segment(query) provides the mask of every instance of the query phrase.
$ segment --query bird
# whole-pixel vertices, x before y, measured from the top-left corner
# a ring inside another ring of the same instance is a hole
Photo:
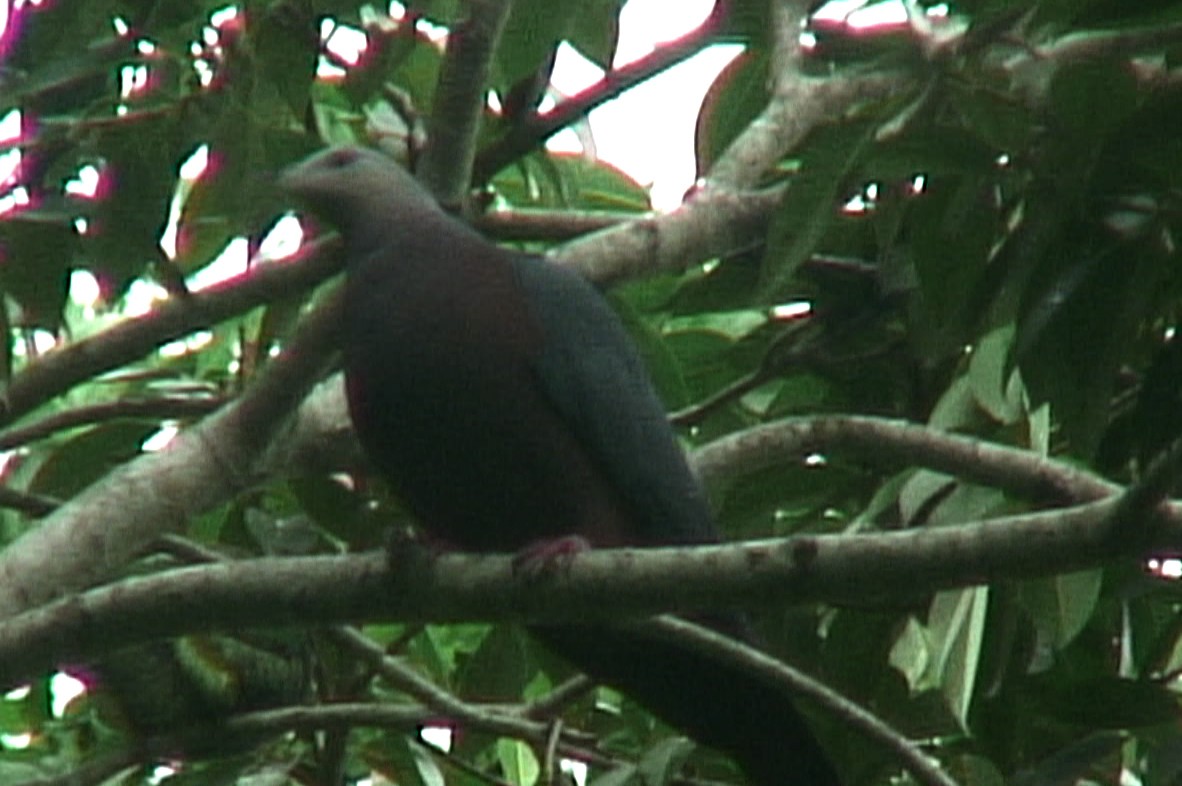
[[[343,238],[346,275],[342,356],[350,417],[364,452],[426,532],[445,545],[474,553],[518,553],[573,537],[595,548],[705,544],[721,539],[704,492],[691,470],[641,358],[619,318],[598,290],[578,274],[539,257],[497,245],[441,207],[412,174],[381,153],[359,146],[329,147],[285,169],[278,186]],[[531,626],[531,634],[593,678],[612,686],[699,742],[729,755],[751,784],[839,786],[837,770],[789,698],[746,671],[631,627],[576,623]],[[699,619],[728,635],[749,638],[742,616],[721,614]]]

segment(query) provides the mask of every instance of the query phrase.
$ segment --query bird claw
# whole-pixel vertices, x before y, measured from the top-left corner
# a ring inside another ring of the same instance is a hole
[[[512,561],[512,570],[514,575],[535,578],[543,577],[569,568],[575,556],[592,548],[590,542],[580,535],[572,534],[563,536],[536,541],[528,545],[515,554]]]
[[[393,575],[405,573],[424,566],[433,561],[443,551],[439,543],[423,537],[418,533],[407,528],[397,527],[390,527],[384,533],[383,543],[388,567]]]

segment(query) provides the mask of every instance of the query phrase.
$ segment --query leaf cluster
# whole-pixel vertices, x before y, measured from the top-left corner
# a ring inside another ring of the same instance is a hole
[[[711,85],[696,122],[696,160],[703,184],[682,210],[729,187],[713,180],[794,88],[805,131],[738,190],[740,199],[780,188],[774,208],[697,255],[649,264],[610,291],[690,449],[792,417],[867,414],[972,436],[1130,486],[1182,435],[1179,233],[1182,228],[1182,10],[1177,3],[1070,0],[965,2],[890,31],[810,23],[818,44],[785,59],[772,2],[721,2],[701,28],[645,63],[655,73],[712,42],[741,42],[746,49]],[[221,1],[91,0],[24,6],[4,40],[0,115],[19,112],[21,135],[2,144],[21,156],[0,217],[5,453],[0,541],[11,551],[44,526],[45,517],[152,450],[162,434],[191,431],[207,412],[240,399],[290,341],[312,290],[332,269],[225,301],[190,291],[237,242],[256,254],[287,206],[273,187],[275,172],[327,143],[370,143],[412,163],[422,155],[446,52],[428,31],[463,24],[468,3],[411,1],[401,21],[349,0],[249,0],[228,13]],[[386,662],[324,629],[278,633],[283,679],[251,681],[274,660],[275,632],[154,642],[119,663],[57,664],[95,683],[61,713],[50,712],[55,686],[48,673],[0,701],[0,730],[29,743],[0,742],[0,781],[195,783],[352,783],[376,773],[397,784],[561,783],[560,759],[586,762],[592,784],[737,783],[729,761],[692,745],[613,690],[567,683],[571,669],[505,624],[412,625],[393,622],[364,629]],[[1176,586],[1142,562],[1122,558],[1067,573],[939,590],[917,584],[888,599],[755,610],[769,648],[881,716],[929,749],[962,784],[1173,782],[1179,777],[1176,678],[1182,655]],[[563,256],[583,230],[644,225],[663,240],[677,216],[652,216],[646,189],[604,162],[545,151],[546,115],[538,111],[559,41],[606,67],[614,54],[621,3],[518,0],[511,8],[485,84],[504,111],[482,108],[470,209],[476,224],[526,250]],[[1043,499],[908,460],[883,450],[818,445],[708,478],[720,526],[733,539],[950,527],[1090,501],[1088,494]],[[409,517],[351,457],[332,456],[316,471],[246,473],[238,489],[172,527],[222,558],[355,552],[381,545],[385,529],[409,527]],[[245,753],[240,740],[194,745],[191,726],[306,700],[357,709],[343,720],[282,718]],[[842,727],[842,718],[810,705],[810,716],[852,785],[899,778],[898,762]],[[861,83],[891,87],[852,94],[837,110],[815,111],[807,90]],[[628,85],[609,73],[580,103],[572,123]],[[132,310],[146,288],[181,317],[166,324]],[[334,45],[352,30],[368,42],[355,63]],[[422,742],[422,727],[451,729],[447,753]],[[146,326],[148,350],[118,338],[129,323]],[[28,402],[15,394],[50,367],[52,379]],[[51,366],[69,349],[87,361],[77,372]],[[78,296],[84,272],[100,284],[97,301]],[[199,178],[181,176],[195,152],[209,163]],[[119,629],[99,648],[125,658]],[[150,774],[164,757],[184,764],[168,776]],[[98,180],[92,196],[74,187],[90,171]],[[366,706],[405,714],[366,716]]]

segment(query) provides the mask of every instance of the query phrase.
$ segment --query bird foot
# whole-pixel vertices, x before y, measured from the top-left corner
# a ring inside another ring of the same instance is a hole
[[[515,555],[512,562],[513,574],[535,578],[550,575],[560,570],[568,569],[575,556],[592,548],[590,541],[579,535],[573,534],[536,541],[526,546]]]
[[[402,527],[389,527],[384,534],[384,547],[388,567],[395,576],[412,572],[417,568],[425,567],[444,551],[441,544],[423,536],[415,531]]]

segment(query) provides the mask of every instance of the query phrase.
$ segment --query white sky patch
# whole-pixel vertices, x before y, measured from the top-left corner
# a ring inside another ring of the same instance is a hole
[[[786,321],[803,317],[809,315],[812,310],[812,304],[808,301],[795,301],[787,303],[781,304],[775,306],[770,310],[770,314],[773,319]]]
[[[178,172],[180,179],[174,191],[173,197],[170,203],[169,216],[165,229],[159,241],[160,248],[170,260],[175,258],[177,252],[176,245],[179,228],[178,224],[184,204],[194,184],[207,169],[209,162],[209,145],[202,144],[180,165]]]
[[[176,775],[179,771],[179,766],[174,766],[166,764],[159,764],[153,770],[148,779],[148,783],[152,786],[162,783],[166,779]]]
[[[164,448],[176,437],[179,432],[179,426],[175,423],[168,423],[156,432],[145,440],[141,447],[143,451],[148,453],[160,451]]]
[[[238,8],[233,5],[228,5],[211,13],[210,18],[210,25],[213,27],[220,27],[235,20],[238,15]]]
[[[31,338],[35,352],[39,355],[47,353],[55,347],[57,343],[57,339],[51,332],[41,329],[34,329],[31,334]],[[13,355],[20,355],[24,350],[24,345],[21,343],[15,343],[13,350]]]
[[[367,42],[366,34],[361,30],[341,24],[329,19],[324,19],[321,23],[321,37],[329,51],[343,62],[352,65],[358,62]],[[317,67],[317,76],[322,78],[343,76],[345,72],[342,68],[321,57]]]
[[[0,185],[7,183],[14,175],[21,161],[21,152],[19,148],[14,148],[0,154]]]
[[[198,291],[208,287],[247,270],[249,245],[247,239],[243,237],[238,237],[231,240],[221,254],[206,266],[196,271],[186,279],[191,290]]]
[[[208,166],[209,160],[209,147],[206,143],[197,147],[187,160],[179,167],[178,173],[182,179],[194,181],[198,179]]]
[[[876,3],[870,3],[865,0],[832,0],[819,8],[813,16],[816,21],[842,22],[852,30],[861,30],[881,26],[892,26],[906,23],[909,19],[909,12],[904,2],[898,0]],[[922,14],[922,8],[917,11]]]
[[[566,759],[561,759],[559,765],[561,771],[568,773],[574,778],[576,785],[581,786],[586,783],[588,769],[587,765],[582,762]]]
[[[721,70],[742,50],[738,45],[720,45],[709,48],[593,110],[589,117],[598,158],[627,172],[642,185],[651,185],[654,207],[665,211],[677,206],[695,179],[694,128],[703,97]],[[673,14],[665,0],[631,0],[621,13],[619,42],[615,63],[616,67],[644,56],[665,42],[680,37],[700,25],[713,5],[712,0],[682,0]],[[602,77],[602,72],[570,47],[563,46],[556,63],[553,84],[563,94],[570,95],[592,85]],[[554,136],[549,148],[574,152],[581,149],[573,133],[568,130]]]
[[[1182,577],[1182,560],[1175,558],[1166,558],[1164,559],[1154,558],[1147,561],[1147,566],[1151,573],[1162,578],[1176,580]]]
[[[7,194],[0,198],[0,214],[6,213],[20,206],[27,206],[30,202],[27,190],[22,186],[18,186]]]
[[[297,252],[303,241],[304,235],[302,226],[297,216],[293,213],[287,213],[277,221],[260,243],[258,254],[259,260],[277,260],[286,258]]]
[[[69,285],[69,300],[82,307],[91,308],[97,304],[101,293],[101,289],[97,280],[93,274],[83,269],[76,269],[71,273]]]
[[[184,338],[162,345],[159,350],[159,354],[163,357],[179,357],[189,353],[198,351],[211,344],[213,339],[213,334],[209,331],[200,331]]]
[[[0,743],[6,748],[16,750],[22,750],[28,748],[32,743],[32,733],[22,733],[20,734],[0,734]]]
[[[167,299],[168,295],[166,290],[159,284],[141,279],[137,279],[131,283],[125,296],[125,305],[122,311],[125,316],[130,317],[141,316],[149,311],[154,304]]]
[[[77,697],[85,692],[86,688],[84,683],[68,674],[59,671],[50,679],[51,709],[52,717],[59,718],[63,717],[67,705]]]
[[[7,142],[19,139],[21,131],[22,116],[20,110],[12,109],[0,119],[0,142]]]
[[[79,171],[73,180],[67,181],[64,187],[65,193],[90,198],[97,194],[100,178],[100,174],[98,168],[92,165],[85,165]]]
[[[442,751],[446,752],[450,750],[452,741],[452,732],[450,728],[444,727],[435,727],[429,726],[423,728],[420,732],[420,737],[427,743]]]

